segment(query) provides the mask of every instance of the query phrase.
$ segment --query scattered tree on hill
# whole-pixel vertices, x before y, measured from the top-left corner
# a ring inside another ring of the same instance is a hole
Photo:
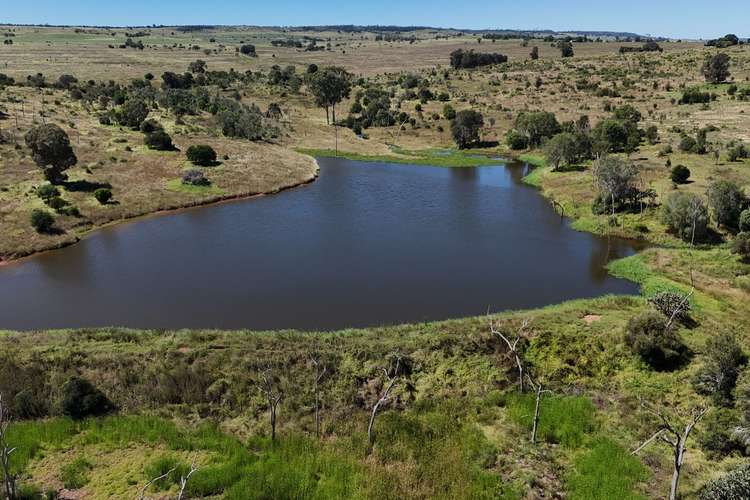
[[[252,57],[257,57],[256,49],[254,45],[250,44],[243,44],[239,49],[240,53]]]
[[[713,210],[715,219],[718,224],[727,228],[734,229],[738,228],[740,215],[744,208],[747,201],[743,191],[738,185],[731,181],[725,180],[716,180],[708,187],[708,194],[709,204]]]
[[[685,184],[689,180],[691,173],[689,169],[683,165],[677,165],[671,169],[670,177],[673,183],[678,184]]]
[[[51,184],[56,185],[62,184],[68,177],[63,171],[77,163],[77,158],[73,151],[67,133],[55,124],[48,124],[32,128],[25,136],[25,142],[32,152],[32,158],[37,165],[42,168],[45,177]]]
[[[518,132],[526,137],[528,146],[533,148],[539,146],[543,141],[552,137],[561,131],[561,127],[554,114],[555,113],[539,111],[537,112],[522,112],[516,118],[514,127]]]
[[[352,86],[352,75],[342,67],[333,66],[320,69],[316,72],[309,75],[307,82],[308,87],[315,99],[317,105],[326,109],[326,113],[328,124],[328,109],[331,108],[336,137],[336,151],[337,151],[338,141],[336,115],[336,105],[349,96]]]
[[[149,113],[148,107],[144,100],[130,97],[125,103],[118,112],[115,113],[115,118],[119,124],[134,129],[139,129],[141,125],[147,117]]]
[[[548,164],[552,166],[554,171],[558,171],[561,165],[569,166],[575,163],[579,158],[579,153],[578,142],[576,136],[568,132],[564,132],[556,135],[547,142],[544,149]]]
[[[477,111],[471,110],[462,110],[456,114],[456,116],[451,123],[451,130],[454,141],[460,149],[465,149],[480,141],[480,133],[481,129],[484,125],[483,115]]]
[[[697,241],[703,240],[708,232],[708,209],[700,196],[694,193],[680,192],[670,194],[662,207],[661,214],[661,220],[671,231],[685,241],[690,241],[692,246]]]
[[[716,84],[726,81],[730,76],[731,74],[729,70],[730,64],[730,57],[725,53],[719,53],[707,58],[702,67],[701,71],[707,82]]]
[[[33,228],[39,233],[49,233],[53,227],[55,219],[52,214],[51,214],[45,210],[39,209],[34,209],[31,213],[30,218],[30,222]]]
[[[200,166],[209,166],[214,164],[217,159],[217,153],[211,146],[205,145],[193,145],[188,148],[186,152],[186,156],[189,161]]]
[[[669,500],[677,500],[679,483],[686,452],[687,441],[695,427],[707,412],[708,408],[695,408],[687,421],[671,416],[642,402],[643,409],[658,420],[658,430],[632,453],[637,454],[652,442],[659,440],[669,445],[673,452],[673,474],[670,486]]]
[[[161,151],[171,151],[175,149],[170,136],[164,130],[160,129],[145,135],[144,140],[144,144],[150,149]]]
[[[623,203],[630,198],[634,189],[633,183],[636,179],[637,171],[633,165],[620,158],[616,157],[605,156],[595,162],[592,170],[595,182],[602,196],[602,198],[611,202],[611,213],[614,218],[617,205]]]
[[[191,73],[197,74],[201,74],[206,72],[207,65],[205,61],[199,59],[189,64],[188,69]]]
[[[573,45],[570,41],[565,40],[558,42],[558,48],[560,49],[562,58],[566,58],[573,57],[574,53]]]

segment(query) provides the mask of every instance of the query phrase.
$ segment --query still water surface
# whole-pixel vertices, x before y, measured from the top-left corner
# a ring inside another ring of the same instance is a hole
[[[143,328],[170,328],[329,329],[442,319],[482,314],[488,311],[536,307],[576,298],[637,293],[637,285],[609,276],[603,266],[610,260],[635,253],[632,241],[602,238],[572,230],[536,190],[520,183],[527,167],[520,164],[455,169],[320,159],[320,178],[312,184],[272,196],[198,208],[145,219],[100,230],[77,245],[0,268],[0,329],[30,329],[118,325]]]

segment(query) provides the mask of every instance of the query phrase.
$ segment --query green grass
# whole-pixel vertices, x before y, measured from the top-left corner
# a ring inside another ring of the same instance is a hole
[[[630,280],[641,285],[641,294],[648,298],[661,292],[671,292],[685,294],[689,291],[682,285],[664,276],[658,274],[651,269],[646,262],[643,254],[638,254],[633,256],[621,259],[611,262],[608,266],[608,270],[613,276]]]
[[[649,471],[639,460],[613,441],[601,438],[594,442],[590,449],[582,453],[575,459],[573,471],[569,474],[566,481],[567,497],[571,500],[645,500],[645,496],[636,491],[636,485],[649,479]]]
[[[296,149],[300,153],[315,157],[338,157],[356,161],[393,163],[456,168],[501,165],[504,161],[490,158],[476,151],[462,151],[451,149],[431,149],[415,151],[396,148],[392,148],[394,155],[369,155],[343,151],[336,152],[329,149]]]
[[[538,435],[539,439],[547,442],[560,444],[568,448],[577,448],[584,444],[588,436],[595,428],[595,409],[590,399],[580,396],[566,396],[544,395],[541,403],[539,420]],[[508,414],[512,421],[531,431],[535,405],[535,394],[526,393],[522,395],[516,394],[509,395],[507,404]]]
[[[88,473],[93,467],[92,463],[84,457],[80,457],[69,463],[64,465],[61,469],[63,485],[66,489],[80,489],[88,483]]]
[[[226,191],[212,184],[205,186],[188,185],[183,183],[181,179],[174,179],[166,182],[166,186],[169,190],[185,193],[203,195],[211,194],[214,195],[223,195]]]

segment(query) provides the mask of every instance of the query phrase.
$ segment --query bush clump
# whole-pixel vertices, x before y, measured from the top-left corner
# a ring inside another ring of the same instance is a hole
[[[217,153],[211,146],[205,145],[193,145],[188,148],[186,152],[187,159],[194,164],[202,166],[209,166],[214,164],[217,159]]]
[[[32,227],[39,233],[49,233],[53,226],[55,221],[54,216],[45,210],[39,209],[34,209],[31,213],[30,220]]]
[[[62,390],[61,410],[63,414],[77,420],[92,416],[100,416],[108,414],[114,410],[114,405],[104,394],[89,381],[77,376],[73,376],[63,385]]]
[[[672,169],[670,177],[672,181],[676,184],[685,184],[691,176],[691,173],[689,169],[683,165],[677,165]]]
[[[94,191],[94,196],[100,204],[105,205],[111,200],[112,196],[112,191],[107,188],[100,188]]]
[[[151,133],[145,135],[144,142],[149,149],[161,151],[171,151],[175,149],[170,136],[164,130],[157,130]]]
[[[656,312],[647,312],[631,319],[627,326],[625,340],[628,347],[653,369],[663,371],[674,369],[680,366],[687,360],[688,351],[678,334],[674,332],[671,328],[667,329],[664,316]]]
[[[742,232],[750,232],[750,209],[745,209],[740,215],[739,220],[739,224],[738,229]]]
[[[745,463],[721,477],[709,483],[700,493],[700,500],[740,500],[750,498],[750,464]]]
[[[197,170],[190,170],[183,175],[182,180],[182,184],[196,186],[206,186],[210,185],[210,181],[201,171]]]

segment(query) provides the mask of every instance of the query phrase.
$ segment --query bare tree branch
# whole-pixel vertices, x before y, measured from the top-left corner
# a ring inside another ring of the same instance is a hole
[[[310,361],[313,365],[315,369],[314,384],[315,406],[315,415],[316,437],[320,438],[320,425],[321,421],[320,416],[320,384],[328,371],[328,367],[322,363],[320,357],[312,353],[309,356]]]
[[[397,355],[395,367],[391,374],[387,368],[382,369],[386,381],[385,389],[378,400],[373,407],[368,426],[368,439],[371,448],[374,442],[374,438],[373,429],[376,416],[381,406],[390,400],[390,394],[395,385],[398,381],[400,377],[400,371],[401,357]]]
[[[284,396],[283,392],[277,386],[276,378],[271,368],[267,367],[260,372],[261,380],[259,388],[268,403],[272,442],[276,440],[277,409]]]
[[[182,500],[184,495],[185,490],[189,480],[192,475],[200,469],[196,465],[196,457],[194,457],[191,466],[190,470],[186,476],[181,477],[180,484],[180,490],[178,495],[177,500]]]
[[[645,412],[657,418],[660,422],[659,429],[647,440],[631,453],[636,454],[642,450],[651,443],[659,439],[667,444],[673,449],[673,474],[670,487],[669,500],[676,500],[681,471],[683,466],[687,447],[687,441],[694,428],[707,412],[708,408],[699,407],[692,410],[690,418],[687,423],[682,423],[676,426],[672,421],[675,417],[669,417],[663,412],[642,401],[641,406]]]
[[[519,350],[518,346],[520,341],[524,339],[526,331],[530,324],[530,320],[524,319],[521,325],[512,339],[501,330],[498,324],[494,323],[488,310],[488,321],[492,334],[498,337],[504,341],[515,361],[518,374],[518,378],[519,392],[523,393],[524,387],[525,366],[522,355]]]
[[[0,466],[3,476],[3,488],[5,497],[10,500],[15,500],[17,496],[16,485],[17,476],[11,473],[10,468],[10,457],[16,451],[16,447],[11,447],[8,441],[8,430],[10,426],[10,415],[8,410],[4,403],[2,395],[0,393]]]

